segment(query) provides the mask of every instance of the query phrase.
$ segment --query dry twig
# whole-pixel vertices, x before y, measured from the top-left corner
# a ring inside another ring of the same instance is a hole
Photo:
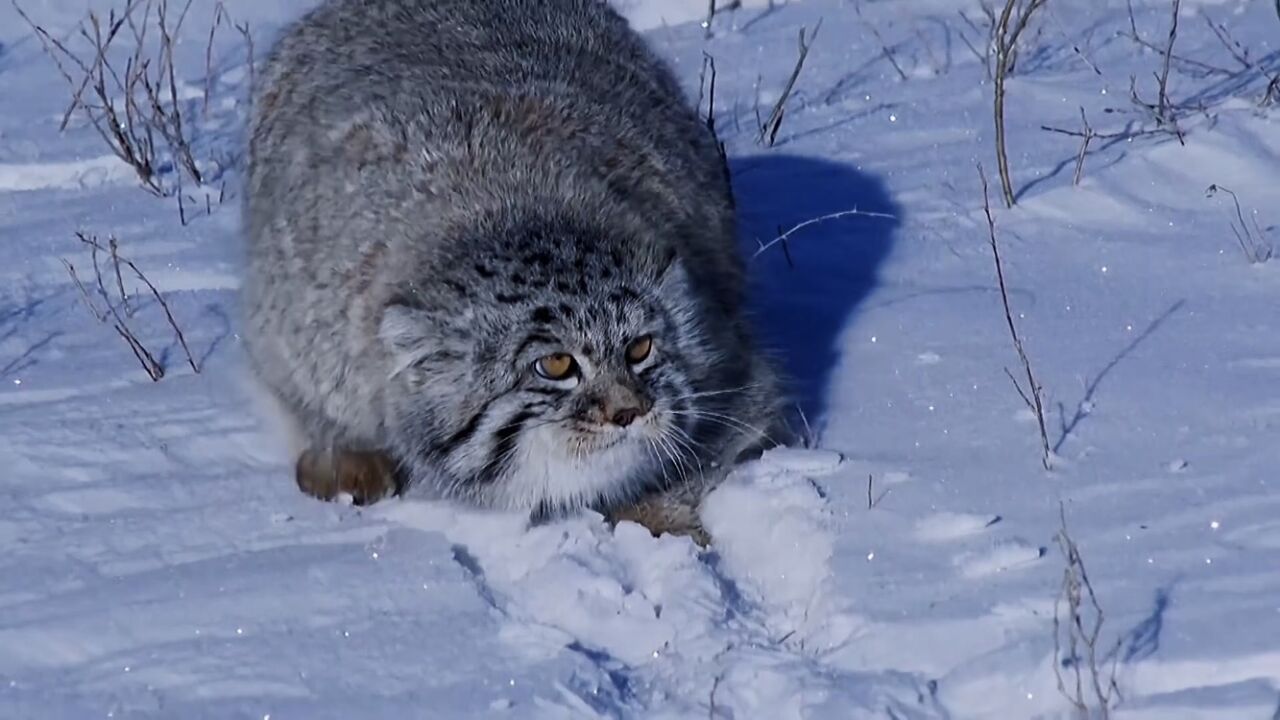
[[[708,0],[708,7],[707,14],[702,24],[705,32],[704,38],[710,39],[713,35],[713,21],[716,14],[739,9],[742,5],[742,0],[731,0],[722,6],[720,6],[717,0]]]
[[[107,57],[112,45],[125,25],[132,22],[131,16],[139,4],[139,0],[130,0],[118,16],[113,8],[104,22],[96,12],[90,12],[86,27],[83,23],[78,32],[93,48],[92,57],[86,60],[29,18],[15,0],[11,0],[14,8],[40,41],[45,52],[53,61],[72,90],[72,98],[63,116],[60,128],[64,129],[78,109],[116,156],[132,168],[145,189],[159,195],[164,193],[156,177],[157,161],[153,129],[138,113],[136,103],[129,101],[137,87],[140,48],[135,49],[122,78]],[[71,73],[70,66],[79,70],[80,80],[76,80]],[[116,95],[124,95],[124,100],[117,100]]]
[[[1046,0],[1006,0],[1005,6],[994,25],[993,44],[995,55],[994,88],[994,114],[996,153],[1003,198],[1007,207],[1013,207],[1016,201],[1011,179],[1007,154],[1004,113],[1006,93],[1006,82],[1015,67],[1019,39],[1036,10],[1043,6]]]
[[[106,311],[99,309],[70,261],[62,259],[65,268],[78,289],[87,308],[99,322],[110,323],[114,331],[124,340],[151,380],[157,382],[164,377],[165,372],[163,367],[141,342],[120,315],[114,304],[107,300]],[[95,273],[98,286],[102,287],[102,277],[96,261],[96,246],[95,249]]]
[[[1010,304],[996,233],[994,217],[991,211],[987,178],[980,163],[978,169],[981,181],[983,194],[983,206],[989,232],[989,243],[992,251],[1003,308],[1012,343],[1021,363],[1027,384],[1025,391],[1021,384],[1006,367],[1005,372],[1010,378],[1019,394],[1030,410],[1035,414],[1042,443],[1042,464],[1046,470],[1052,469],[1051,462],[1052,452],[1048,437],[1044,410],[1043,389],[1035,380],[1031,363],[1022,340],[1017,330]]]
[[[1079,131],[1041,125],[1042,130],[1075,137],[1081,138],[1081,145],[1077,155],[1073,178],[1073,185],[1080,185],[1085,161],[1091,143],[1094,139],[1101,138],[1132,137],[1136,135],[1123,132],[1118,133],[1098,134],[1089,123],[1083,107],[1079,107],[1082,123],[1082,127]]]
[[[256,87],[256,68],[254,44],[248,21],[233,25],[245,40],[247,59],[249,82],[249,88]]]
[[[799,56],[782,94],[775,105],[767,121],[761,125],[758,141],[771,147],[775,144],[777,134],[781,127],[784,118],[786,104],[793,91],[813,42],[821,27],[821,19],[814,28],[813,32],[806,40],[806,28],[800,28],[798,35]]]
[[[28,24],[71,88],[71,99],[61,122],[64,130],[73,115],[82,115],[115,155],[133,169],[143,187],[158,196],[170,193],[157,176],[161,164],[157,155],[157,134],[169,147],[175,163],[199,184],[205,180],[191,147],[189,130],[183,115],[174,59],[175,41],[193,0],[188,0],[174,21],[170,21],[168,0],[128,0],[121,11],[109,10],[105,19],[92,9],[79,27],[79,37],[91,48],[87,54],[75,51],[33,22],[16,2],[11,0],[20,17]],[[114,49],[125,27],[131,32],[132,45],[121,68]],[[148,41],[148,30],[154,24],[159,37]],[[215,25],[225,13],[215,16]]]
[[[1234,74],[1231,70],[1180,55],[1172,51],[1171,47],[1157,45],[1145,39],[1138,30],[1132,0],[1127,0],[1127,5],[1129,24],[1129,31],[1125,35],[1140,47],[1163,56],[1167,54],[1171,61],[1182,66],[1187,70],[1203,76],[1213,75],[1228,76]]]
[[[824,222],[850,216],[861,216],[888,219],[897,219],[894,215],[879,212],[865,211],[855,208],[847,210],[831,213],[809,219],[799,223],[784,232],[780,232],[775,238],[766,243],[762,243],[752,257],[753,259],[761,255],[772,247],[781,244],[785,245],[791,236],[797,232],[810,226]]]
[[[1265,108],[1274,103],[1280,96],[1280,73],[1277,74],[1271,78],[1265,91],[1259,102],[1259,107]]]
[[[1161,70],[1157,77],[1158,83],[1157,118],[1162,119],[1170,117],[1172,104],[1169,99],[1167,86],[1174,44],[1176,40],[1181,0],[1173,0],[1172,7],[1172,18]]]
[[[1082,181],[1084,165],[1094,140],[1128,140],[1146,136],[1167,134],[1165,130],[1159,129],[1136,129],[1127,127],[1123,130],[1112,132],[1099,132],[1090,125],[1082,107],[1080,108],[1082,123],[1082,128],[1078,130],[1042,125],[1040,130],[1073,137],[1080,138],[1081,144],[1077,154],[1073,180],[1073,184],[1077,185]]]
[[[174,57],[175,35],[180,31],[182,23],[193,0],[189,0],[171,30],[168,24],[168,0],[159,0],[156,4],[156,20],[160,38],[160,46],[158,52],[158,66],[155,79],[146,71],[152,61],[144,59],[139,76],[140,83],[150,107],[149,120],[166,141],[182,166],[197,184],[203,184],[203,176],[193,155],[185,128],[177,86]],[[142,34],[136,34],[139,51],[145,42]],[[150,15],[144,15],[143,22],[148,22]],[[167,91],[167,105],[164,99]]]
[[[65,260],[64,264],[79,288],[90,310],[104,323],[110,315],[117,332],[130,346],[153,380],[160,380],[164,375],[164,369],[145,348],[120,315],[117,306],[125,309],[127,316],[132,317],[134,312],[131,308],[122,280],[121,265],[128,267],[139,281],[146,286],[161,308],[180,345],[193,372],[198,374],[200,369],[190,350],[182,331],[163,295],[135,263],[120,254],[116,238],[110,237],[106,248],[96,237],[77,231],[76,236],[81,243],[89,248],[99,295],[107,308],[105,312],[98,309],[78,277],[71,263]],[[98,253],[109,253],[113,266],[119,298],[118,302],[113,301],[105,286],[102,271],[98,261]]]
[[[1089,145],[1095,136],[1093,129],[1089,124],[1083,106],[1080,110],[1082,122],[1082,141],[1080,149],[1078,153],[1073,176],[1073,184],[1078,186],[1081,182],[1085,159],[1089,149]]]
[[[869,473],[867,483],[867,510],[875,509],[879,504],[890,492],[889,488],[883,489],[878,495],[874,493],[874,476]]]
[[[1207,11],[1201,10],[1203,18],[1210,29],[1228,52],[1245,70],[1252,70],[1257,68],[1249,57],[1249,50],[1231,36],[1224,25],[1215,23]]]
[[[216,3],[213,18],[210,26],[205,53],[205,81],[203,91],[202,111],[204,116],[208,117],[213,78],[213,50],[216,32],[223,22],[226,15],[224,3],[220,0]]]
[[[109,239],[109,247],[115,279],[117,284],[117,290],[127,317],[132,317],[134,313],[133,307],[128,301],[128,297],[124,287],[122,276],[120,269],[120,258],[118,252],[118,241],[113,235]]]
[[[1157,85],[1155,102],[1144,100],[1138,92],[1136,77],[1130,77],[1130,99],[1132,104],[1144,110],[1154,121],[1157,128],[1175,136],[1181,145],[1185,145],[1185,136],[1180,126],[1180,115],[1189,108],[1178,105],[1171,100],[1168,87],[1172,64],[1177,62],[1198,68],[1202,73],[1232,75],[1233,71],[1180,57],[1173,51],[1178,35],[1181,0],[1172,0],[1170,26],[1165,45],[1158,47],[1142,39],[1137,30],[1131,0],[1129,4],[1130,29],[1131,37],[1143,47],[1158,50],[1162,59],[1160,69],[1152,74]]]
[[[1262,264],[1271,258],[1274,250],[1264,240],[1264,234],[1257,222],[1256,216],[1252,218],[1252,225],[1246,220],[1236,193],[1225,187],[1213,183],[1206,189],[1206,197],[1214,197],[1219,191],[1224,192],[1231,196],[1234,206],[1235,218],[1230,225],[1238,244],[1248,261],[1252,264]]]
[[[1272,104],[1280,95],[1280,72],[1268,77],[1265,69],[1259,66],[1250,56],[1249,49],[1233,38],[1224,24],[1214,22],[1207,12],[1202,11],[1206,22],[1220,42],[1236,62],[1240,65],[1242,70],[1259,73],[1264,79],[1268,79],[1268,83],[1258,103],[1259,107],[1265,108]]]
[[[717,73],[714,57],[704,52],[703,66],[699,84],[699,98],[698,107],[701,106],[704,85],[707,79],[707,72],[709,68],[709,90],[707,94],[708,102],[705,123],[716,145],[716,149],[721,160],[724,179],[728,186],[732,189],[732,177],[725,142],[720,140],[716,122],[715,109],[715,102]],[[728,197],[731,205],[737,206],[731,190]]]
[[[1054,671],[1059,691],[1085,717],[1097,717],[1101,720],[1109,720],[1112,706],[1122,699],[1116,680],[1119,658],[1120,639],[1108,653],[1099,654],[1098,645],[1105,617],[1090,580],[1079,549],[1068,531],[1064,507],[1060,504],[1060,529],[1055,538],[1065,561],[1061,590],[1054,604],[1054,640],[1055,654]],[[1072,672],[1070,689],[1062,668],[1070,668]],[[1109,657],[1111,671],[1104,678],[1104,669]],[[1067,614],[1063,618],[1063,604]],[[1086,679],[1090,687],[1086,690]],[[1096,701],[1096,708],[1090,707]]]

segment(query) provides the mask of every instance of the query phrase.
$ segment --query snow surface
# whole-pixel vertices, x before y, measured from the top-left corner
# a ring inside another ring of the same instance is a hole
[[[0,718],[1073,718],[1055,683],[1054,606],[1065,565],[1054,543],[1061,502],[1105,613],[1100,653],[1118,644],[1119,718],[1277,718],[1280,702],[1280,260],[1250,266],[1234,244],[1230,198],[1204,194],[1210,183],[1232,188],[1270,245],[1280,245],[1280,128],[1276,109],[1257,106],[1267,81],[1234,60],[1204,19],[1224,24],[1261,71],[1280,71],[1280,23],[1272,0],[1184,1],[1176,54],[1223,71],[1173,61],[1170,96],[1204,108],[1184,118],[1185,146],[1169,136],[1095,140],[1078,188],[1071,183],[1079,141],[1039,127],[1078,127],[1081,106],[1100,133],[1149,124],[1129,103],[1130,76],[1148,98],[1162,58],[1131,41],[1122,0],[1049,0],[1009,84],[1009,156],[1021,200],[1015,210],[995,209],[1015,314],[1047,397],[1055,470],[1041,469],[1035,425],[1003,372],[1016,366],[995,283],[975,163],[994,173],[989,80],[961,37],[983,44],[958,13],[981,19],[977,3],[940,0],[853,3],[819,0],[723,13],[705,38],[700,0],[620,2],[696,96],[704,51],[717,59],[716,122],[729,147],[747,251],[801,221],[856,207],[895,218],[847,217],[810,226],[771,250],[752,261],[759,328],[788,371],[823,451],[779,450],[738,471],[704,508],[712,549],[624,524],[613,532],[594,514],[528,530],[522,518],[413,499],[362,509],[305,499],[251,406],[237,334],[239,144],[248,71],[242,39],[224,29],[215,40],[210,110],[201,108],[210,0],[194,1],[178,57],[197,150],[215,179],[192,194],[190,224],[181,225],[175,200],[147,195],[83,122],[58,132],[68,89],[9,4],[0,4],[0,554]],[[170,371],[153,385],[115,335],[86,312],[59,259],[88,267],[75,230],[114,236],[163,291],[204,371],[191,374],[155,303],[142,303],[133,324]],[[820,29],[774,148],[756,144],[756,111],[766,115],[791,72],[799,27]],[[276,31],[311,3],[226,1],[234,20],[251,22],[260,55]],[[59,37],[70,37],[89,0],[26,0],[24,8]],[[1138,30],[1157,45],[1168,35],[1168,1],[1134,0]]]

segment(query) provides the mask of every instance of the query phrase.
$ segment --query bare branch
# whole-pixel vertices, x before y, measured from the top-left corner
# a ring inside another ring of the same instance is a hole
[[[72,263],[64,258],[61,260],[69,275],[80,292],[82,300],[86,307],[95,317],[100,322],[106,322],[108,316],[104,311],[100,310],[94,302],[90,293],[79,277]]]
[[[248,21],[241,24],[235,24],[234,26],[244,39],[246,44],[246,48],[250,88],[255,87],[256,81],[256,72],[254,44]]]
[[[114,263],[121,296],[121,306],[128,307],[119,268],[121,263],[128,267],[139,280],[145,284],[162,309],[170,326],[173,330],[192,370],[198,374],[200,369],[190,350],[180,326],[174,317],[166,300],[156,287],[134,262],[119,254],[117,240],[112,236],[109,241],[109,250]],[[90,249],[100,290],[105,294],[101,274],[96,261],[97,253],[105,250],[97,238],[78,231],[75,236]],[[150,357],[146,350],[127,327],[108,298],[107,303],[109,312],[116,321],[117,331],[128,338],[132,338],[131,345],[138,345],[134,353]],[[74,279],[78,280],[71,265],[64,260]],[[157,381],[165,372],[160,368],[159,377],[152,377]],[[95,314],[99,314],[95,307],[91,306]]]
[[[773,246],[784,243],[793,235],[799,231],[813,225],[828,221],[850,216],[859,216],[888,219],[897,219],[894,215],[878,212],[864,211],[854,208],[848,210],[830,213],[803,221],[782,233],[767,243],[762,244],[753,255],[753,259],[761,255]]]
[[[1020,4],[1020,0],[1007,0],[999,18],[994,22],[993,43],[995,54],[994,90],[994,119],[997,162],[1003,198],[1007,207],[1013,207],[1016,201],[1011,179],[1006,147],[1005,114],[1006,82],[1014,67],[1019,39],[1036,10],[1043,6],[1046,0],[1027,0]]]
[[[203,92],[203,115],[207,118],[209,113],[210,97],[212,93],[213,69],[212,57],[216,31],[224,20],[226,11],[222,0],[217,0],[212,21],[210,25],[205,54],[205,80]]]
[[[194,373],[199,374],[200,369],[191,352],[180,327],[173,315],[164,297],[139,268],[131,260],[125,260],[125,262],[135,274],[148,288],[161,307],[183,350],[189,365]]]
[[[153,382],[157,382],[164,377],[164,369],[141,342],[134,336],[128,328],[119,323],[114,323],[113,328],[116,332],[126,343]]]
[[[1003,370],[1018,394],[1028,409],[1034,412],[1035,408],[1033,403],[1028,394],[1022,387],[1023,386],[1007,367],[1004,367]]]
[[[1224,186],[1213,184],[1206,189],[1206,197],[1214,197],[1219,191],[1224,192],[1231,196],[1233,202],[1236,219],[1230,225],[1238,244],[1248,261],[1252,264],[1261,264],[1272,258],[1273,250],[1265,241],[1261,230],[1254,221],[1252,228],[1246,220],[1236,193]]]
[[[113,236],[109,236],[109,248],[120,301],[127,317],[132,317],[134,313],[132,307],[129,303],[127,294],[124,287],[120,267],[120,257],[118,253],[118,240]]]
[[[116,156],[133,168],[144,188],[156,194],[163,194],[155,177],[156,167],[155,149],[149,131],[138,127],[133,121],[128,98],[131,88],[127,79],[122,79],[108,61],[107,53],[122,27],[133,24],[132,13],[138,4],[137,0],[131,0],[118,17],[112,10],[104,24],[98,14],[91,11],[87,17],[88,28],[81,24],[80,35],[92,44],[93,59],[86,61],[31,20],[16,2],[12,0],[15,9],[40,40],[45,51],[49,55],[72,90],[71,102],[64,114],[61,127],[65,127],[71,116],[79,110]],[[74,65],[82,73],[79,81],[74,80],[67,65]],[[124,95],[124,120],[115,95]],[[93,102],[86,101],[85,94],[92,92]]]
[[[160,65],[157,82],[153,84],[144,80],[143,86],[151,103],[154,122],[189,175],[198,184],[203,184],[203,177],[195,160],[185,131],[175,75],[174,48],[174,36],[180,29],[182,22],[193,0],[188,1],[171,32],[167,24],[167,0],[160,0],[157,6],[157,20],[161,44],[159,53]],[[169,105],[167,109],[160,100],[160,83],[167,83]]]
[[[715,15],[733,10],[741,8],[742,4],[742,0],[730,0],[722,5],[716,0],[708,0],[708,11],[702,24],[704,28],[705,32],[704,38],[709,39],[713,36],[713,22]]]
[[[106,311],[98,310],[71,262],[61,259],[73,281],[77,286],[88,308],[99,322],[110,323],[117,334],[123,339],[152,381],[158,381],[164,377],[165,372],[163,367],[134,334],[109,298],[106,301]],[[105,289],[100,268],[96,259],[96,253],[103,249],[96,241],[77,232],[77,237],[90,246],[94,262],[96,284],[105,295]]]
[[[79,27],[79,35],[90,49],[82,56],[38,26],[11,0],[20,17],[29,25],[71,89],[71,99],[60,124],[64,130],[72,116],[79,113],[120,160],[132,167],[143,187],[156,195],[168,195],[157,176],[160,167],[154,135],[159,134],[170,148],[175,163],[199,184],[204,180],[193,153],[179,95],[174,56],[175,39],[194,0],[188,0],[174,22],[170,21],[168,0],[129,0],[119,15],[112,9],[105,18],[91,9]],[[126,26],[133,44],[121,68],[112,47]],[[154,57],[148,56],[148,33],[154,6],[159,45]],[[210,47],[216,28],[226,13],[215,14],[215,23],[210,32]],[[211,48],[206,55],[206,64],[211,66]],[[210,81],[206,78],[206,109]],[[78,81],[71,69],[78,69]]]
[[[874,494],[874,477],[869,473],[867,481],[867,510],[875,509],[879,504],[890,492],[890,488],[883,489],[878,495]]]
[[[1259,107],[1266,108],[1275,102],[1277,98],[1280,98],[1280,73],[1277,74],[1271,78],[1265,91],[1259,102]]]
[[[1078,153],[1073,178],[1073,185],[1079,185],[1081,181],[1086,156],[1091,142],[1096,136],[1092,128],[1089,124],[1083,106],[1080,109],[1082,124],[1082,141],[1080,149]]]
[[[1137,90],[1136,77],[1130,76],[1130,99],[1132,104],[1142,109],[1154,122],[1157,128],[1161,132],[1173,135],[1177,138],[1180,144],[1185,145],[1185,137],[1178,122],[1178,117],[1174,114],[1161,115],[1158,103],[1150,103],[1142,99]],[[1156,75],[1157,82],[1160,77]]]
[[[799,56],[786,85],[767,121],[761,126],[758,142],[772,147],[782,124],[785,113],[785,106],[793,91],[813,42],[821,28],[821,19],[806,40],[806,28],[800,28],[798,35]]]
[[[1131,0],[1126,0],[1130,30],[1126,36],[1136,44],[1145,49],[1163,55],[1168,54],[1172,61],[1177,63],[1202,75],[1212,75],[1229,76],[1233,74],[1231,70],[1182,56],[1172,51],[1168,48],[1157,45],[1145,39],[1138,31],[1134,11]]]
[[[1042,464],[1047,471],[1052,469],[1051,462],[1052,454],[1046,427],[1042,389],[1035,379],[1029,358],[1015,324],[1009,300],[997,238],[994,218],[990,205],[987,179],[982,164],[977,165],[983,192],[983,206],[989,232],[989,242],[993,255],[998,283],[1005,316],[1011,339],[1026,377],[1027,389],[1024,393],[1018,382],[1013,382],[1019,393],[1035,414],[1042,443]],[[1008,373],[1012,380],[1012,374]]]
[[[1157,113],[1159,117],[1168,117],[1171,105],[1167,90],[1168,80],[1174,44],[1176,40],[1181,0],[1173,0],[1172,7],[1172,18],[1162,66],[1159,78],[1159,87]]]
[[[1228,52],[1244,69],[1249,70],[1257,69],[1255,65],[1249,58],[1249,50],[1231,37],[1225,26],[1215,23],[1207,11],[1201,10],[1203,18],[1210,29]]]
[[[1117,639],[1109,653],[1100,654],[1098,645],[1105,618],[1079,549],[1068,531],[1064,506],[1060,503],[1060,529],[1054,538],[1062,553],[1065,564],[1060,592],[1054,603],[1054,641],[1055,653],[1054,670],[1059,691],[1084,716],[1109,720],[1112,706],[1122,699],[1116,680],[1122,639]],[[1062,670],[1065,666],[1072,671],[1073,687],[1068,689]],[[1103,677],[1108,655],[1110,659],[1110,673]],[[1088,699],[1085,687],[1086,677],[1093,697]],[[1063,604],[1067,612],[1063,618]]]

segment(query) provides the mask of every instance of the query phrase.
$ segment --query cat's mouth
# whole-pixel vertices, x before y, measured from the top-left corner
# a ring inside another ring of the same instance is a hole
[[[572,429],[571,444],[580,454],[594,454],[614,449],[629,443],[638,443],[651,433],[652,419],[648,416],[626,427],[598,424],[579,424]]]

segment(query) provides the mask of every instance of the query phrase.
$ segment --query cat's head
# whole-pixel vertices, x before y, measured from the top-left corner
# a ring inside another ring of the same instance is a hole
[[[562,221],[534,224],[456,244],[437,265],[439,274],[401,292],[385,309],[379,335],[390,351],[397,448],[416,477],[428,476],[449,494],[504,507],[554,509],[623,501],[660,482],[699,472],[695,428],[704,416],[707,370],[720,361],[701,325],[697,295],[681,259],[658,242],[589,231]]]

